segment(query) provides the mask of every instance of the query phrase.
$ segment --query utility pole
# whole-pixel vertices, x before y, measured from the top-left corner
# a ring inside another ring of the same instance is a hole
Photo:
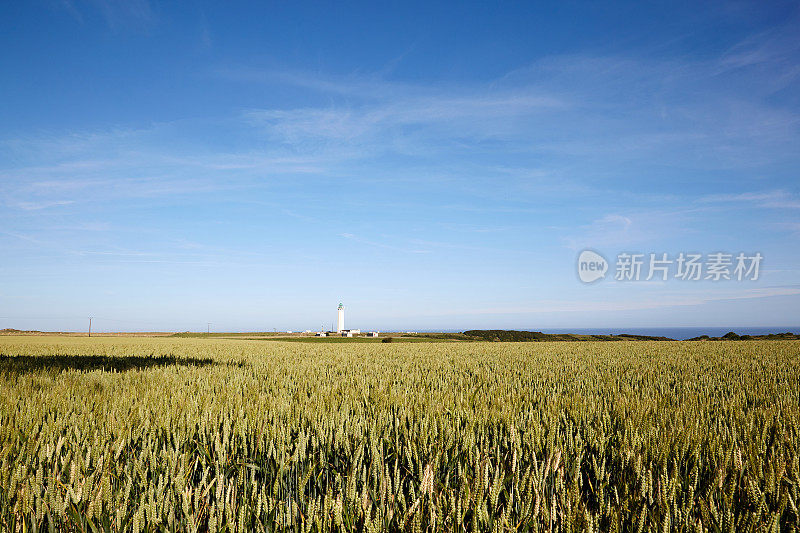
[[[88,317],[89,321],[88,336],[89,337],[91,337],[91,330],[92,318],[94,317]]]
[[[207,323],[207,334],[210,335],[210,327],[211,323]]]

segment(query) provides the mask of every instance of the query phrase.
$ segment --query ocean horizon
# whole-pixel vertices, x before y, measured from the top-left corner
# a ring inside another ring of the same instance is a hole
[[[612,335],[627,334],[666,337],[678,340],[684,340],[705,335],[712,337],[720,337],[732,331],[740,335],[764,335],[790,332],[795,333],[800,332],[800,327],[780,326],[775,327],[765,326],[758,327],[633,327],[629,328],[621,327],[593,328],[533,328],[523,329],[519,331],[537,331],[550,334],[562,334],[566,333],[590,335]],[[487,328],[480,329],[505,329],[503,328]],[[446,332],[457,332],[456,330]]]

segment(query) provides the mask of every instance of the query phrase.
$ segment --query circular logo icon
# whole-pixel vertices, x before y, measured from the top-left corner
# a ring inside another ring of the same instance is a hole
[[[585,283],[591,283],[604,278],[608,268],[608,262],[603,256],[591,250],[583,250],[578,257],[577,266],[579,279]]]

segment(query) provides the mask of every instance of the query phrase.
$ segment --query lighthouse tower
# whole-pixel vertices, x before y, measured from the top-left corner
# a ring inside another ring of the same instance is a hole
[[[337,310],[337,333],[341,333],[344,329],[344,306],[340,303]]]

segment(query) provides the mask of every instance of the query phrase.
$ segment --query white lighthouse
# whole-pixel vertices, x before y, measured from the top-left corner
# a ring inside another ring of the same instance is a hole
[[[342,303],[340,303],[337,310],[337,333],[341,333],[344,329],[344,307]]]

